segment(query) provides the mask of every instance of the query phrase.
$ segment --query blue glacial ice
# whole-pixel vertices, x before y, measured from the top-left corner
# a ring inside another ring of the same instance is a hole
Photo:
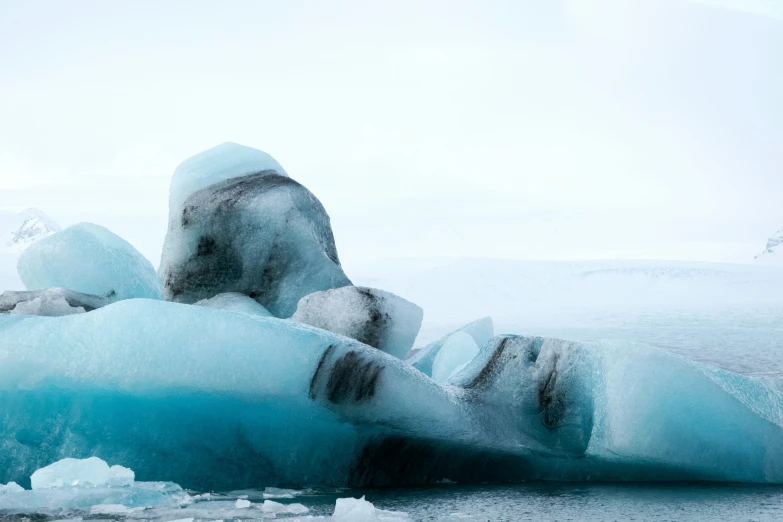
[[[162,295],[161,281],[151,263],[126,241],[105,228],[91,223],[81,223],[57,232],[30,245],[20,256],[17,267],[20,278],[28,290],[43,290],[56,287],[117,300],[136,298],[160,299]]]
[[[314,292],[351,285],[350,281],[341,268],[328,215],[318,199],[303,186],[286,175],[275,161],[262,152],[232,144],[224,144],[185,161],[177,170],[172,181],[168,228],[159,271],[164,282],[164,295],[167,300],[188,303],[210,298],[220,293],[239,292],[255,299],[276,317],[290,318],[301,298]]]
[[[479,352],[479,347],[473,337],[463,331],[458,331],[449,335],[445,340],[441,348],[435,356],[432,366],[432,379],[440,383],[447,381],[454,374],[458,372],[466,366]]]
[[[299,301],[296,311],[290,319],[346,336],[400,358],[404,357],[412,347],[422,323],[423,311],[420,307],[398,296],[381,290],[363,287],[350,286],[314,293],[304,297]]]
[[[33,471],[64,456],[79,458],[94,456],[133,469],[139,481],[165,477],[187,488],[225,490],[261,485],[287,486],[324,485],[376,486],[432,483],[446,479],[458,482],[529,480],[709,480],[783,483],[783,402],[780,394],[752,379],[695,363],[658,349],[626,343],[581,343],[531,337],[503,336],[492,338],[469,364],[442,386],[404,361],[346,337],[287,320],[151,300],[125,300],[88,313],[57,318],[0,316],[0,393],[6,421],[0,427],[0,482],[25,482]]]
[[[494,334],[494,326],[491,317],[484,317],[461,327],[455,331],[450,333],[418,350],[415,350],[408,354],[407,359],[410,364],[427,375],[432,376],[433,372],[433,365],[436,357],[448,339],[454,334],[458,332],[462,332],[471,336],[478,347],[483,347],[486,343]]]

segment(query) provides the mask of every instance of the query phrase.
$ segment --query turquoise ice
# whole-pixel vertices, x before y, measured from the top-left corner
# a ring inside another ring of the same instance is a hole
[[[165,477],[187,488],[224,490],[262,485],[275,486],[338,485],[373,486],[430,483],[446,479],[459,482],[503,481],[535,478],[557,480],[706,480],[783,483],[783,402],[779,393],[752,379],[695,363],[654,348],[626,343],[578,343],[532,337],[504,336],[492,338],[466,367],[441,385],[403,361],[351,339],[287,320],[138,298],[119,302],[88,313],[58,318],[0,316],[0,395],[6,420],[0,427],[0,483],[14,481],[25,486],[32,471],[64,457],[97,457],[134,470],[139,481]]]

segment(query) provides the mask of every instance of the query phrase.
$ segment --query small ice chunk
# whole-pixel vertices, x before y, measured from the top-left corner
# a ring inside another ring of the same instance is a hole
[[[250,507],[252,503],[248,500],[239,498],[241,499],[237,499],[235,505],[236,509],[245,509]]]
[[[114,487],[131,486],[134,482],[134,472],[127,468],[115,465],[110,468],[106,462],[96,457],[81,460],[72,458],[67,458],[35,471],[31,477],[32,490],[68,487],[88,487],[103,486]]]
[[[224,310],[268,317],[272,315],[265,307],[247,295],[233,292],[219,294],[209,299],[203,299],[195,303],[196,306],[215,308]]]
[[[464,332],[459,331],[450,335],[444,342],[441,348],[435,357],[432,368],[432,378],[437,382],[442,383],[447,381],[449,377],[462,369],[481,351],[472,336]]]
[[[266,513],[277,513],[282,511],[285,509],[285,505],[271,500],[265,500],[262,506],[261,505],[261,510]]]
[[[309,512],[309,508],[300,503],[294,503],[286,506],[286,512],[296,515],[303,514]]]
[[[4,485],[0,484],[0,494],[7,494],[16,493],[24,491],[24,488],[19,485],[15,482],[12,481]]]
[[[18,260],[17,269],[20,278],[28,290],[41,290],[54,287],[65,288],[79,292],[118,300],[136,298],[160,299],[162,295],[162,283],[151,263],[128,242],[105,228],[91,223],[80,223],[44,238],[34,243],[23,252]]]
[[[365,500],[364,495],[361,499],[347,498],[337,499],[334,513],[332,519],[333,522],[409,522],[410,520],[407,513],[387,511],[376,509],[373,504]]]
[[[421,326],[424,311],[413,303],[386,291],[363,287],[347,286],[340,288],[316,292],[306,296],[301,299],[291,320],[307,324],[352,338],[399,358],[404,357],[411,348]]]

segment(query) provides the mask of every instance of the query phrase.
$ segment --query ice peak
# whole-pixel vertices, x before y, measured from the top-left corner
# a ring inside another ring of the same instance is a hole
[[[195,155],[182,162],[176,169],[173,176],[170,191],[170,208],[179,208],[189,196],[201,189],[228,179],[259,173],[263,171],[272,171],[281,176],[288,176],[282,166],[270,155],[260,150],[231,142],[226,142]]]
[[[10,238],[6,238],[6,246],[12,250],[21,252],[33,243],[58,231],[61,229],[59,225],[40,210],[35,208],[29,208],[19,213],[17,217],[17,224],[10,230]]]
[[[754,258],[758,261],[767,262],[773,262],[783,264],[783,230],[779,230],[769,238],[764,251]]]

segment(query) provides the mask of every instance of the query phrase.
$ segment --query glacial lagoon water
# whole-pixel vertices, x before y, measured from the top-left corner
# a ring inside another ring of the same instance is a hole
[[[783,521],[783,487],[728,484],[637,484],[528,483],[509,486],[444,486],[411,490],[368,491],[350,492],[355,496],[363,495],[377,507],[386,510],[407,512],[412,521],[490,521],[494,522],[533,521],[583,522],[604,521],[658,521],[662,522],[691,521]],[[311,507],[312,514],[331,514],[334,505],[333,494],[310,499],[301,497],[296,500]]]

